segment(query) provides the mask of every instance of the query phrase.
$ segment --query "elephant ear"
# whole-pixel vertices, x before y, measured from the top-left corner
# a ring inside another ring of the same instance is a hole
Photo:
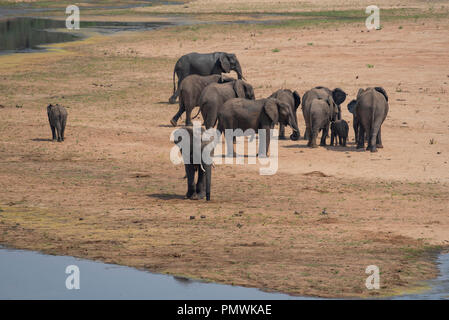
[[[352,114],[354,114],[355,110],[355,105],[356,107],[357,100],[352,100],[348,105],[347,107],[349,112]]]
[[[223,54],[219,56],[219,59],[220,65],[224,73],[229,73],[231,70],[231,68],[229,60],[227,56]]]
[[[345,101],[347,95],[343,90],[339,88],[335,88],[332,92],[332,97],[334,101],[337,105],[339,105]]]
[[[279,120],[278,107],[275,99],[267,99],[264,105],[264,108],[265,112],[275,125]]]
[[[295,109],[296,111],[299,106],[301,102],[301,98],[298,92],[296,91],[293,92],[294,104]]]
[[[384,95],[385,98],[388,103],[388,96],[384,88],[380,87],[375,87],[375,90]]]
[[[237,97],[240,98],[246,98],[244,85],[242,80],[236,80],[234,83],[233,88]]]

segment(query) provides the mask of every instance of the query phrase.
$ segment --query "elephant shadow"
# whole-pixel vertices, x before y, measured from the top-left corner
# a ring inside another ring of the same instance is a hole
[[[184,196],[179,194],[158,193],[157,193],[153,194],[148,194],[147,196],[152,198],[156,198],[162,200],[175,200],[184,199]]]
[[[52,142],[53,140],[49,138],[48,139],[42,138],[33,138],[35,139],[31,139],[31,141],[40,142]]]
[[[289,145],[283,146],[283,148],[296,149],[309,149],[311,148],[306,145],[308,144],[291,144],[293,145]]]

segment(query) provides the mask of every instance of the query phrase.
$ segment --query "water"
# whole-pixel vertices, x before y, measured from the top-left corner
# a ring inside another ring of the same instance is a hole
[[[51,256],[29,251],[4,249],[0,247],[0,299],[162,299],[169,299],[173,300],[184,299],[192,300],[223,299],[229,300],[238,299],[274,299],[306,299],[282,294],[264,292],[257,289],[200,282],[166,275],[154,274],[127,267],[101,263],[65,256]],[[65,283],[68,276],[65,272],[68,265],[77,265],[80,272],[80,290],[68,290]]]
[[[81,32],[86,31],[92,31],[102,33],[111,33],[123,31],[149,30],[172,24],[167,22],[103,22],[81,21],[80,27],[81,29],[74,32],[60,31],[65,28],[65,20],[59,20],[24,17],[20,18],[11,18],[0,20],[0,54],[32,52],[38,50],[42,50],[42,45],[67,42],[85,38]]]
[[[4,249],[0,247],[0,299],[152,299],[163,300],[167,299],[176,300],[182,299],[193,300],[212,300],[216,299],[233,300],[265,300],[316,299],[311,297],[297,297],[284,294],[264,292],[258,289],[193,281],[188,279],[151,273],[128,267],[101,263],[65,256],[51,256],[29,251]],[[431,289],[427,292],[419,294],[394,297],[391,299],[449,299],[449,254],[439,256],[438,260],[440,275],[437,279],[430,281]],[[66,285],[66,280],[69,275],[65,273],[66,267],[70,265],[76,265],[80,271],[80,290],[67,290]]]
[[[414,299],[431,300],[449,300],[449,254],[439,255],[437,261],[440,271],[440,275],[435,279],[428,282],[431,287],[429,291],[423,293],[417,294],[399,296],[394,298],[396,300],[410,300]]]

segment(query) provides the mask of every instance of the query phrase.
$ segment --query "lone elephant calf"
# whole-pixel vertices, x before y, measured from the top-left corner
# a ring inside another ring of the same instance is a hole
[[[214,154],[214,150],[213,135],[208,139],[204,140],[205,132],[204,128],[199,128],[195,129],[187,126],[176,130],[174,133],[174,142],[179,148],[183,158],[187,180],[187,192],[185,198],[193,200],[198,200],[206,198],[207,201],[210,201],[211,188],[212,168],[213,165],[212,158]],[[195,184],[195,173],[198,172],[198,178]]]
[[[57,139],[58,142],[64,141],[64,136],[66,123],[68,114],[65,108],[59,104],[53,105],[51,104],[47,106],[47,111],[49,122],[51,128],[52,134],[52,140],[54,141]]]

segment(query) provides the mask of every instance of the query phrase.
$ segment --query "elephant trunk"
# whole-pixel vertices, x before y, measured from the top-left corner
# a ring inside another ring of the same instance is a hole
[[[294,132],[293,133],[290,137],[290,139],[294,141],[299,140],[300,136],[300,132],[299,129],[297,125],[297,119],[296,114],[292,114],[290,117],[289,125],[291,126]]]
[[[239,62],[238,60],[236,61],[235,70],[238,76],[238,80],[239,78],[241,81],[242,77],[244,79],[242,74],[242,70]]]

